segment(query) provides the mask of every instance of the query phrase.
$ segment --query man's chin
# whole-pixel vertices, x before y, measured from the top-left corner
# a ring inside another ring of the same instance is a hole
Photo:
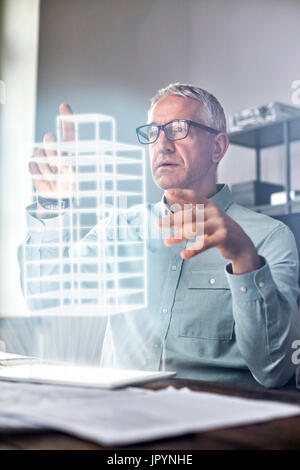
[[[165,191],[165,190],[172,189],[183,189],[185,188],[181,185],[177,183],[167,183],[159,182],[155,181],[156,186],[157,186],[161,189]]]
[[[178,179],[166,178],[163,177],[159,178],[154,178],[154,182],[159,188],[163,190],[174,189],[185,189],[186,185],[182,181],[178,181]]]

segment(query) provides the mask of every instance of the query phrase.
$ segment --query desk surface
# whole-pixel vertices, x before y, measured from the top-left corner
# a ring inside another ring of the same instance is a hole
[[[300,449],[300,415],[290,418],[280,419],[254,425],[249,425],[192,434],[180,437],[118,448],[119,449],[180,450],[213,449],[225,450],[234,449]],[[258,387],[245,387],[229,384],[178,379],[172,379],[167,381],[149,384],[145,387],[151,389],[159,389],[171,385],[177,388],[188,387],[193,390],[210,392],[242,397],[281,401],[300,405],[300,391],[293,386],[288,386],[279,390],[275,389],[269,390]],[[39,449],[44,450],[61,449],[77,450],[108,449],[99,445],[72,437],[62,433],[54,432],[38,432],[27,434],[1,434],[0,439],[0,450],[9,449]]]

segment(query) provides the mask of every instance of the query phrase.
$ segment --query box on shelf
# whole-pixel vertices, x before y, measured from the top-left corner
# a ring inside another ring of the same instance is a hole
[[[273,102],[268,104],[245,109],[235,113],[229,116],[229,128],[230,132],[233,132],[245,129],[278,121],[295,117],[300,116],[300,109],[299,107],[281,103],[277,102]]]
[[[282,185],[265,182],[255,180],[241,183],[233,184],[231,188],[234,202],[238,203],[247,207],[251,207],[259,205],[266,205],[271,203],[271,195],[276,192],[280,192],[284,190],[284,188]]]
[[[277,205],[286,204],[287,200],[287,194],[284,190],[283,192],[277,192],[272,194],[271,197],[271,205]],[[298,190],[291,190],[290,193],[290,200],[295,201],[299,201],[300,199],[300,191]]]

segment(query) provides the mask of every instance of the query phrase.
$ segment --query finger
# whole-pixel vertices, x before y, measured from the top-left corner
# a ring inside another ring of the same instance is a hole
[[[220,211],[217,206],[213,205],[196,204],[191,206],[191,204],[185,204],[184,209],[174,213],[175,214],[170,214],[158,220],[158,228],[163,229],[177,228],[181,228],[183,224],[190,223],[194,223],[199,224],[203,222],[208,223],[208,221],[212,221],[212,224],[217,224],[218,221],[220,221]]]
[[[209,219],[204,221],[204,233],[207,235],[211,235],[215,232],[220,228],[220,224],[218,219]]]
[[[195,210],[187,210],[173,215],[171,222],[172,226],[176,229],[174,233],[170,234],[164,241],[167,246],[172,246],[185,241],[194,239],[199,236],[203,235],[205,230],[204,210],[202,209],[199,211]]]
[[[28,168],[30,173],[32,176],[36,175],[41,174],[39,170],[38,165],[32,160],[30,160],[28,164]]]
[[[63,184],[62,186],[64,189],[64,197],[67,198],[72,198],[73,194],[76,189],[76,185],[75,174],[72,168],[72,166],[61,166],[60,178]]]
[[[39,166],[32,160],[29,162],[28,167],[29,171],[32,177],[32,182],[38,193],[42,193],[45,194],[45,192],[49,191],[48,183],[44,181],[43,182],[42,174],[39,169]]]
[[[174,205],[179,204],[181,207],[185,204],[203,204],[206,206],[210,201],[206,198],[195,193],[195,191],[186,189],[168,189],[165,194],[167,198],[168,202],[171,207]]]
[[[211,248],[218,246],[218,245],[222,240],[223,235],[221,231],[217,231],[212,235],[210,236],[206,234],[201,238],[200,236],[196,243],[195,243],[191,245],[187,248],[181,252],[181,257],[186,260],[191,258],[198,254],[199,254]]]
[[[39,172],[38,166],[36,163],[31,160],[30,162],[29,160],[28,168],[30,173],[32,177],[32,182],[36,189],[38,189],[39,181],[40,180],[35,177],[36,175],[40,175],[40,170]]]
[[[182,230],[179,230],[172,234],[167,238],[164,239],[164,242],[166,246],[173,246],[183,242],[184,241],[188,240],[187,239]]]
[[[47,162],[47,158],[43,150],[44,149],[39,149],[34,153],[33,162],[38,166],[39,175],[37,172],[34,179],[35,179],[34,183],[38,191],[47,192],[51,192],[55,186],[55,182],[56,176],[50,168]]]
[[[49,166],[46,162],[47,159],[45,153],[43,149],[37,149],[34,154],[33,158],[34,162],[38,167],[39,171],[41,175],[46,175],[53,174]]]
[[[185,223],[180,229],[176,231],[165,239],[164,242],[166,246],[171,246],[176,245],[185,241],[196,239],[203,236],[205,232],[205,226],[203,222],[199,223],[193,222],[191,223]],[[216,225],[210,224],[209,233],[212,233],[215,229]]]
[[[158,220],[158,228],[163,229],[177,228],[181,228],[185,224],[193,223],[197,224],[202,222],[207,219],[203,204],[197,204],[191,208],[191,204],[184,204],[188,207],[173,214],[170,214]]]
[[[57,171],[57,166],[53,161],[53,156],[54,158],[57,154],[57,152],[56,151],[49,148],[49,144],[47,149],[47,144],[55,143],[56,141],[56,137],[55,135],[51,133],[46,133],[43,140],[46,145],[45,148],[45,152],[47,157],[50,157],[49,166],[52,172],[56,173]]]
[[[37,164],[32,160],[30,162],[29,160],[28,168],[30,173],[32,177],[32,182],[36,189],[38,189],[38,188],[40,181],[37,177],[36,179],[36,175],[41,175]]]
[[[74,123],[69,120],[67,118],[62,120],[62,140],[65,141],[71,141],[75,140],[75,130]],[[73,114],[73,112],[69,104],[67,103],[61,103],[59,107],[60,113],[62,116],[66,116],[66,117]]]

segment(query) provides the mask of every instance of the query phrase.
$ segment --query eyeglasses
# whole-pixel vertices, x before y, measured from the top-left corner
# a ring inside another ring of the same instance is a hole
[[[141,126],[136,129],[138,139],[141,144],[151,144],[157,141],[159,137],[161,130],[163,130],[168,140],[173,141],[180,140],[186,138],[190,130],[190,126],[194,126],[213,134],[218,134],[220,131],[196,122],[188,120],[174,120],[162,125],[158,125],[153,123],[146,125]]]

